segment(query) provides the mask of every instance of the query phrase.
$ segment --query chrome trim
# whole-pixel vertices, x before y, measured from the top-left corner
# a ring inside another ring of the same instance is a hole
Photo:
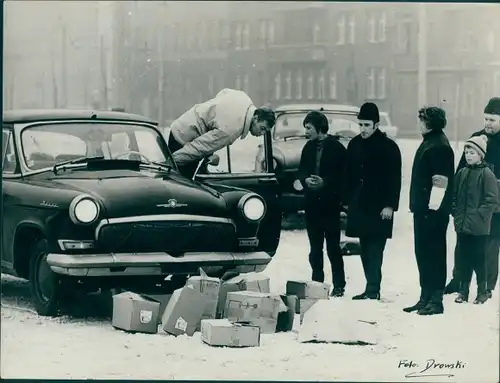
[[[236,225],[233,220],[226,218],[206,216],[185,214],[160,214],[156,215],[134,216],[127,217],[113,218],[105,219],[101,220],[95,230],[95,237],[97,241],[99,232],[103,226],[110,224],[130,223],[139,222],[164,221],[187,221],[206,222],[223,223],[232,224],[236,231]]]
[[[71,201],[71,202],[69,206],[69,215],[72,222],[78,225],[90,225],[94,223],[99,217],[101,210],[100,204],[96,201],[94,197],[88,194],[81,194],[77,196]],[[90,200],[95,204],[97,208],[97,212],[96,216],[92,221],[88,222],[82,222],[78,220],[74,212],[77,204],[83,200],[86,200],[84,199],[88,199]]]
[[[71,243],[87,243],[91,244],[95,246],[95,241],[93,240],[84,240],[66,239],[58,239],[57,242],[61,250],[65,251],[70,250],[65,247],[64,248],[64,243],[70,242]],[[77,249],[80,250],[82,249]]]
[[[243,196],[240,199],[237,206],[241,215],[248,221],[254,223],[260,222],[265,216],[267,211],[267,207],[264,199],[259,195],[255,193],[248,193]],[[246,217],[243,211],[243,208],[245,204],[248,200],[254,198],[256,198],[260,200],[263,204],[264,208],[263,214],[261,218],[256,220],[248,219],[250,218]]]

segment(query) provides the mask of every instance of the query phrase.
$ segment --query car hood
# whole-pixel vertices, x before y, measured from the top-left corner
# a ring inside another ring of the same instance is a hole
[[[175,174],[162,177],[131,171],[121,171],[115,172],[92,172],[88,174],[74,173],[75,176],[56,177],[51,180],[56,184],[92,195],[102,202],[105,211],[103,215],[107,218],[114,218],[130,216],[165,214],[184,214],[203,215],[219,217],[227,217],[228,210],[224,199],[220,193],[204,185],[186,179]],[[172,206],[176,201],[176,207]]]
[[[279,163],[281,163],[285,170],[298,169],[300,161],[301,153],[304,146],[307,142],[307,139],[303,138],[299,138],[286,141],[275,141],[273,144],[273,154]]]

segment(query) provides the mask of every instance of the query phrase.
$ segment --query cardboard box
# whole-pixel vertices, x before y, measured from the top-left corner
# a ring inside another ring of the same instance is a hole
[[[302,325],[305,313],[319,301],[319,299],[299,299],[301,300],[297,300],[298,310],[297,314],[300,314],[300,322]]]
[[[266,293],[270,293],[270,278],[260,273],[247,273],[249,274],[240,275],[223,282],[220,286],[219,296],[217,306],[217,317],[223,317],[223,312],[226,305],[227,294],[230,292],[246,291],[250,291]]]
[[[215,319],[220,288],[220,279],[208,277],[203,271],[201,276],[196,276],[190,277],[187,281],[186,286],[191,286],[197,291],[204,296],[206,302],[203,314],[201,319]],[[201,322],[199,323],[196,329],[198,331],[200,330]]]
[[[300,299],[329,299],[329,294],[330,287],[328,284],[312,281],[288,281],[286,287],[286,295],[296,295]]]
[[[176,335],[186,334],[191,337],[195,332],[200,322],[205,308],[206,297],[191,286],[186,286],[174,291],[170,300],[168,303],[162,316],[162,327],[165,332],[172,335]]]
[[[203,342],[211,346],[234,347],[254,347],[260,345],[260,327],[248,323],[240,322],[232,323],[226,319],[205,319],[201,321],[201,338]]]
[[[153,299],[159,302],[160,303],[159,310],[158,320],[158,324],[161,324],[162,318],[162,316],[164,312],[166,307],[172,296],[172,294],[155,294],[143,293],[142,295]]]
[[[285,295],[281,295],[282,302],[287,306],[287,310],[279,313],[277,323],[276,332],[284,332],[291,331],[293,328],[295,313],[296,308],[298,300],[296,296],[291,295],[289,296]]]
[[[152,298],[131,292],[124,292],[113,296],[113,303],[112,326],[126,331],[148,333],[157,333],[158,329],[158,322],[160,303]]]
[[[224,312],[224,317],[233,322],[247,322],[260,327],[261,333],[272,333],[276,332],[277,321],[279,313],[287,310],[286,306],[278,295],[274,294],[247,291],[241,292],[230,292],[227,296],[226,306]]]

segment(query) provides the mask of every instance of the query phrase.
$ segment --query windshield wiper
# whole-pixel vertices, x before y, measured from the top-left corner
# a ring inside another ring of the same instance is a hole
[[[162,171],[162,170],[171,171],[173,167],[170,165],[163,164],[158,162],[153,162],[137,161],[141,164],[139,165],[147,169],[159,170]]]
[[[53,166],[53,170],[54,174],[57,174],[58,169],[64,169],[70,165],[82,164],[83,165],[89,162],[99,160],[103,160],[105,156],[91,156],[87,157],[83,157],[71,160],[61,162],[57,163]]]
[[[284,141],[290,140],[301,139],[306,138],[306,136],[304,135],[295,135],[293,136],[288,136],[284,137]]]

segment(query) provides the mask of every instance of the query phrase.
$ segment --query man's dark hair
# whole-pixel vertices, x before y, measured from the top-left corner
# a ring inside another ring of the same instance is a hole
[[[304,128],[306,124],[310,123],[315,129],[318,133],[327,133],[329,129],[329,125],[327,117],[322,113],[318,111],[312,111],[307,114],[305,118],[304,119],[303,124]]]
[[[428,128],[432,130],[442,130],[446,127],[447,123],[446,115],[445,111],[441,108],[433,106],[429,107],[424,107],[418,110],[418,118],[425,123]]]
[[[257,117],[257,121],[266,121],[268,124],[270,129],[271,128],[275,125],[275,120],[276,120],[274,111],[268,107],[264,106],[257,108],[253,114]]]

